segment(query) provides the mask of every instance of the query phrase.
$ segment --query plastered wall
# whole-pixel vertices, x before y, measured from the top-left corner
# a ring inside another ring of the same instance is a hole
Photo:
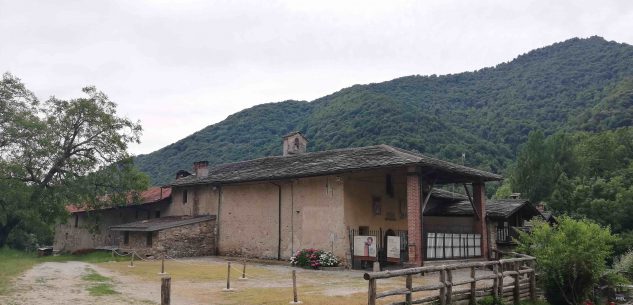
[[[330,251],[340,257],[344,257],[349,247],[346,228],[344,221],[344,183],[342,177],[332,176],[298,179],[293,184],[294,211],[292,219],[294,227],[294,250],[313,247]]]
[[[183,187],[173,188],[172,195],[172,203],[169,207],[167,214],[171,216],[192,215],[192,216],[207,215],[216,215],[217,209],[218,189],[210,185],[201,185],[199,186]],[[183,202],[183,192],[187,191],[187,202]]]
[[[248,183],[222,186],[220,210],[218,217],[219,227],[218,245],[220,254],[272,258],[289,259],[297,249],[312,247],[329,250],[344,256],[347,247],[345,226],[343,219],[343,183],[341,179],[333,176],[307,178],[275,182]],[[280,207],[280,190],[281,192],[281,210]]]
[[[352,229],[359,229],[360,226],[366,226],[372,230],[376,230],[380,228],[384,230],[390,229],[395,230],[407,230],[406,203],[406,177],[404,172],[398,171],[371,171],[345,175],[345,220],[346,226]],[[388,174],[392,176],[393,196],[387,194],[386,177]],[[378,201],[379,209],[375,209],[374,205],[376,200]]]

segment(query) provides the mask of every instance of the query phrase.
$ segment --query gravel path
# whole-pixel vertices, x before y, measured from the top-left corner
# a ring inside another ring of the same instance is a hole
[[[159,291],[152,291],[148,285],[138,281],[133,281],[129,278],[118,275],[112,278],[111,283],[117,294],[101,296],[91,296],[87,289],[92,286],[93,282],[83,280],[82,276],[88,274],[91,269],[104,276],[111,277],[112,273],[97,266],[81,262],[66,262],[62,263],[46,262],[35,266],[16,279],[11,295],[0,298],[0,303],[10,305],[53,304],[57,305],[82,304],[99,305],[114,304],[154,304],[159,301]],[[130,291],[135,292],[130,295]],[[132,294],[134,298],[130,298]]]

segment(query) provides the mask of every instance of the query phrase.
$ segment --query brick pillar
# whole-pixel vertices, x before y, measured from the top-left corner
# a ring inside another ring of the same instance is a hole
[[[408,264],[416,266],[422,266],[423,262],[422,243],[422,223],[420,207],[421,209],[421,198],[422,194],[420,184],[420,177],[418,173],[410,173],[407,174],[407,210],[408,232],[408,249],[409,259]]]
[[[486,221],[486,200],[485,187],[484,183],[473,183],[473,199],[475,207],[481,217],[479,219],[475,218],[475,232],[481,234],[482,238],[481,247],[481,253],[484,258],[490,258],[488,248],[488,233]]]

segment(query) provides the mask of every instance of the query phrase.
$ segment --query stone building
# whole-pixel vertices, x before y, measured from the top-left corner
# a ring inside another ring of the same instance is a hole
[[[123,238],[119,240],[118,248],[125,252],[135,252],[139,255],[144,256],[152,256],[165,255],[173,257],[185,257],[215,255],[215,238],[214,234],[215,220],[215,216],[208,215],[195,217],[189,216],[170,216],[145,220],[119,225],[111,226],[109,231],[116,232],[122,232]]]
[[[485,194],[485,182],[501,180],[501,176],[386,145],[381,145],[314,152],[307,152],[308,142],[301,133],[296,132],[283,137],[282,155],[212,166],[206,161],[194,162],[192,174],[183,170],[176,172],[176,179],[161,189],[169,191],[169,201],[149,203],[140,206],[98,211],[74,211],[68,224],[60,225],[56,237],[56,249],[73,249],[106,245],[147,255],[166,254],[170,256],[231,255],[275,259],[289,259],[298,249],[317,248],[331,251],[350,265],[367,260],[375,260],[419,266],[426,260],[475,258],[488,259],[496,248],[497,223],[495,204],[487,205]],[[100,234],[92,236],[90,232],[73,226],[73,218],[85,215],[100,214],[103,219]],[[368,257],[358,254],[362,246],[356,242],[361,238],[371,239],[373,256]],[[140,207],[160,212],[160,218],[149,212],[147,219],[134,217]],[[456,187],[465,190],[465,196],[445,190]],[[460,216],[449,211],[469,210]]]
[[[300,248],[318,248],[332,251],[349,262],[353,260],[354,235],[373,235],[376,240],[386,240],[386,233],[402,236],[405,241],[401,246],[402,255],[410,265],[422,265],[425,258],[425,241],[430,233],[437,234],[457,223],[467,238],[477,239],[477,257],[488,258],[490,253],[486,211],[485,182],[501,180],[501,176],[433,158],[387,145],[381,145],[306,153],[307,140],[299,133],[293,133],[283,138],[283,155],[207,167],[207,162],[196,162],[193,175],[180,177],[169,184],[173,191],[173,198],[168,214],[173,215],[216,215],[216,253],[223,255],[238,255],[277,259],[288,259]],[[420,213],[431,200],[433,190],[443,185],[464,185],[468,186],[468,199],[475,212],[468,220],[455,217],[440,219],[427,218]]]
[[[140,201],[137,203],[99,209],[89,209],[72,205],[65,207],[70,214],[65,223],[56,224],[53,247],[56,251],[71,252],[86,249],[108,249],[117,247],[121,238],[121,234],[109,230],[110,226],[116,225],[128,222],[158,218],[165,215],[171,199],[171,188],[152,187],[140,194]]]

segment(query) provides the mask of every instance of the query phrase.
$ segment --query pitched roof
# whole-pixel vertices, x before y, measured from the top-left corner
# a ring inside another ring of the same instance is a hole
[[[454,201],[459,201],[468,200],[467,196],[462,194],[449,191],[437,188],[433,188],[431,193],[431,197],[436,199]]]
[[[486,213],[488,217],[495,218],[506,218],[510,216],[520,209],[525,208],[528,212],[534,216],[540,215],[540,213],[528,200],[514,199],[503,199],[499,200],[490,200],[486,202]],[[470,201],[466,201],[448,202],[442,202],[436,203],[427,207],[424,213],[425,216],[473,216],[473,209]]]
[[[193,224],[216,219],[214,215],[206,215],[204,216],[171,216],[140,221],[112,226],[109,229],[113,231],[121,231],[144,232],[151,232],[182,226]]]
[[[282,139],[285,139],[296,134],[298,134],[302,137],[307,141],[308,141],[302,133],[298,131],[295,131],[291,132],[282,137]]]
[[[140,201],[137,203],[128,203],[122,206],[115,206],[118,207],[122,207],[143,205],[156,203],[169,198],[171,195],[171,187],[151,187],[144,191],[140,193]],[[116,207],[107,207],[96,209],[91,209],[83,205],[66,205],[66,210],[71,213],[82,212],[89,210],[103,210],[112,208]]]
[[[473,216],[473,210],[471,205],[468,200],[459,200],[461,201],[445,202],[429,202],[424,212],[423,216]]]
[[[219,165],[210,168],[207,177],[190,176],[175,180],[169,185],[176,186],[215,183],[219,184],[307,177],[317,176],[355,171],[381,168],[411,166],[419,166],[430,172],[437,178],[439,183],[501,180],[502,176],[433,158],[417,153],[386,145],[376,145],[363,147],[331,150],[283,156],[268,157],[233,163]]]

